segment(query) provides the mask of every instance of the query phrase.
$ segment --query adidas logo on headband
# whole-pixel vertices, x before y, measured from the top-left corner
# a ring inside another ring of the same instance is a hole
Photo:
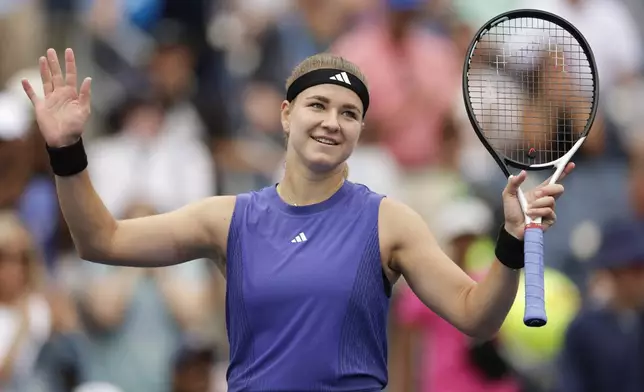
[[[351,83],[346,72],[341,72],[329,78],[332,80],[341,81],[351,85]]]
[[[370,99],[368,90],[365,84],[359,78],[354,75],[348,76],[352,73],[339,69],[329,68],[321,68],[305,73],[292,82],[288,88],[286,94],[286,99],[290,102],[294,100],[301,92],[313,86],[324,84],[333,84],[340,85],[355,92],[363,103],[363,115],[366,114],[369,104]]]

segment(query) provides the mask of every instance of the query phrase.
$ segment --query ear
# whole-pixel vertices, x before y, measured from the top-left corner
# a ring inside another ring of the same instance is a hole
[[[282,125],[284,132],[288,134],[289,133],[291,108],[291,104],[286,100],[284,100],[281,105],[281,112],[280,116]]]

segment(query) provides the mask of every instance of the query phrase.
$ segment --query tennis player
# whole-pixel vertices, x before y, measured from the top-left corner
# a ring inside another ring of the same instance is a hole
[[[497,332],[515,299],[523,258],[524,217],[515,192],[526,176],[525,172],[510,179],[503,193],[505,224],[500,227],[496,252],[498,260],[478,285],[445,255],[420,217],[406,205],[370,191],[367,187],[348,181],[346,161],[358,141],[369,105],[369,95],[364,76],[356,66],[340,57],[322,53],[306,59],[293,70],[281,108],[281,120],[287,141],[286,168],[283,179],[275,186],[235,196],[212,197],[171,212],[150,217],[117,221],[107,210],[91,184],[81,134],[90,114],[90,78],[86,78],[77,89],[77,73],[73,50],[65,51],[66,75],[62,72],[56,52],[51,48],[39,61],[45,98],[37,96],[29,82],[23,81],[24,90],[33,102],[39,127],[46,141],[62,210],[81,258],[95,262],[142,267],[166,266],[200,258],[226,256],[220,267],[227,277],[227,324],[230,346],[230,363],[227,375],[229,391],[381,391],[387,384],[387,345],[386,322],[392,286],[402,274],[420,301],[467,335],[487,339]],[[532,217],[542,217],[546,229],[555,222],[555,199],[563,193],[562,185],[543,185],[527,193]]]

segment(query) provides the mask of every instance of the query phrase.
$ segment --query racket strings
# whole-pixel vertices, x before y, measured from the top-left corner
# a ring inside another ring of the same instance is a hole
[[[494,149],[509,159],[524,165],[536,165],[550,163],[565,155],[585,133],[593,109],[595,82],[587,55],[577,40],[564,28],[551,22],[534,18],[518,18],[504,21],[491,28],[480,37],[471,55],[467,79],[467,87],[472,108],[483,135]]]

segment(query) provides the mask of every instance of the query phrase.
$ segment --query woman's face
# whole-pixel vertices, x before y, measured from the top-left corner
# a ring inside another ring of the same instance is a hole
[[[331,84],[323,84],[309,88],[300,93],[295,101],[289,103],[285,101],[282,105],[282,122],[284,129],[288,136],[288,150],[307,167],[314,172],[324,172],[331,171],[348,159],[356,145],[363,126],[363,105],[357,94],[346,88]]]

